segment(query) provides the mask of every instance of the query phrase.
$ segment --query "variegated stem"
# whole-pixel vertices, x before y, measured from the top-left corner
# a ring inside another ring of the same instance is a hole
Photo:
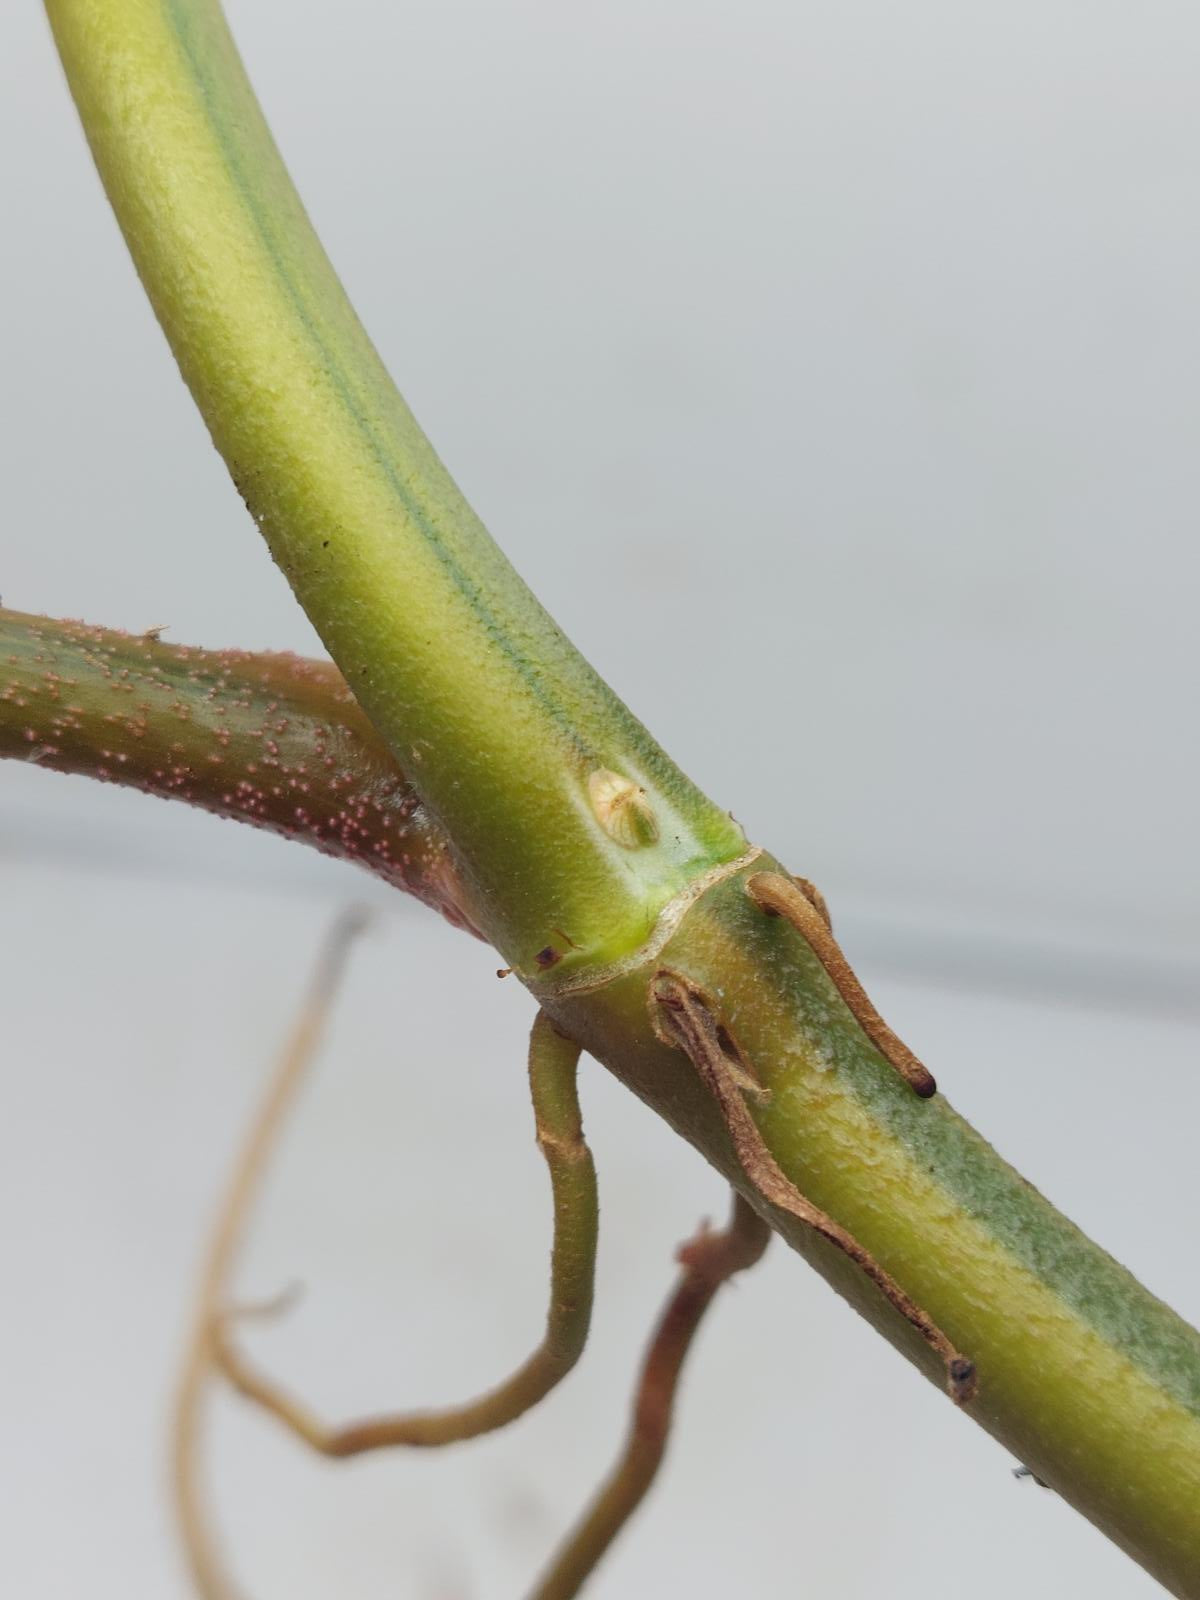
[[[536,976],[548,949],[567,971],[622,955],[643,938],[656,913],[701,870],[737,857],[746,847],[739,825],[692,784],[554,624],[473,512],[390,379],[352,308],[292,185],[214,0],[52,0],[47,9],[85,130],[145,288],[213,438],[273,554],[361,705],[453,842],[491,941],[519,975]],[[633,807],[611,804],[618,792],[639,796]]]
[[[695,788],[567,641],[494,545],[400,398],[355,316],[290,183],[215,0],[46,0],[57,42],[94,156],[149,296],[216,444],[293,589],[363,708],[451,842],[483,930],[557,1023],[651,1104],[902,1350],[940,1384],[946,1373],[936,1353],[843,1254],[770,1205],[735,1156],[728,1126],[689,1060],[654,1031],[654,981],[663,970],[684,980],[754,1068],[764,1093],[748,1110],[783,1177],[859,1244],[978,1368],[978,1395],[965,1410],[1182,1597],[1200,1599],[1200,1337],[1065,1220],[958,1117],[940,1094],[920,1101],[883,1057],[810,943],[750,897],[747,875],[786,870],[765,852],[754,860],[732,818]],[[712,618],[729,638],[737,619]]]

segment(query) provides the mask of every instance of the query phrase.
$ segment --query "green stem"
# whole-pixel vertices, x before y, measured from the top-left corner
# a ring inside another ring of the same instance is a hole
[[[1200,1335],[1058,1212],[960,1117],[942,1094],[922,1101],[872,1049],[810,950],[790,926],[762,915],[745,885],[767,862],[760,860],[706,892],[654,959],[605,986],[603,1007],[586,990],[543,995],[555,1018],[693,1142],[846,1298],[940,1387],[946,1381],[941,1359],[846,1259],[749,1188],[709,1104],[696,1096],[690,1062],[658,1040],[646,1000],[653,973],[666,968],[722,1002],[721,1018],[768,1091],[765,1105],[752,1107],[765,1141],[784,1174],[860,1241],[978,1368],[978,1393],[964,1410],[1180,1597],[1200,1598]],[[830,1373],[852,1402],[852,1378]]]
[[[394,387],[360,326],[294,192],[216,5],[202,0],[55,0],[48,9],[85,129],[142,279],[215,442],[285,574],[357,697],[448,833],[488,915],[487,934],[518,972],[533,974],[547,948],[569,964],[608,960],[642,941],[658,910],[695,872],[745,849],[739,828],[691,785],[556,628],[471,511]],[[635,849],[617,842],[596,815],[592,779],[608,771],[646,791],[653,820]]]
[[[1200,1337],[1032,1191],[939,1097],[920,1102],[878,1052],[799,933],[755,904],[744,887],[750,872],[784,869],[764,855],[743,862],[745,842],[726,814],[698,793],[563,638],[483,531],[394,389],[351,310],[287,178],[214,0],[48,0],[51,20],[94,155],[147,290],[215,441],[286,575],[360,702],[449,839],[479,907],[480,925],[560,1024],[698,1146],[756,1208],[939,1386],[944,1374],[914,1330],[853,1266],[768,1202],[734,1158],[728,1130],[691,1062],[656,1027],[654,979],[665,967],[703,996],[763,1087],[750,1109],[784,1176],[853,1235],[978,1368],[978,1397],[967,1411],[1180,1596],[1200,1599]]]
[[[358,864],[429,904],[459,926],[474,927],[467,897],[446,841],[332,665],[291,655],[197,649],[75,622],[58,621],[0,608],[0,756],[28,760],[59,772],[81,774],[190,804],[311,845],[325,853]]]

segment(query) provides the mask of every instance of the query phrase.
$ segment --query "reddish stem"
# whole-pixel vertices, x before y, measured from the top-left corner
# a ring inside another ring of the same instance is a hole
[[[466,894],[448,845],[331,663],[285,654],[191,648],[163,642],[152,632],[142,636],[0,609],[0,756],[22,758],[59,771],[82,774],[191,804],[306,843],[328,854],[360,865],[439,910],[452,922],[476,932]]]

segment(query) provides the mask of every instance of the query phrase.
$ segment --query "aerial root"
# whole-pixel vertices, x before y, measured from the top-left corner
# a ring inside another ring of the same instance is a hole
[[[316,1450],[337,1459],[392,1445],[438,1446],[504,1427],[543,1398],[575,1364],[585,1345],[591,1315],[598,1217],[595,1171],[582,1128],[577,1093],[578,1047],[539,1012],[531,1033],[528,1066],[537,1140],[551,1178],[554,1214],[550,1296],[543,1341],[521,1367],[497,1387],[463,1407],[370,1419],[331,1428],[252,1365],[235,1340],[235,1327],[251,1318],[278,1315],[293,1301],[294,1292],[257,1305],[233,1305],[228,1288],[244,1230],[287,1113],[315,1053],[343,969],[348,948],[363,919],[358,916],[340,919],[327,943],[298,1018],[238,1160],[209,1244],[195,1317],[177,1397],[173,1444],[174,1484],[179,1519],[191,1571],[203,1600],[236,1600],[237,1592],[221,1561],[200,1492],[198,1458],[202,1390],[214,1367],[243,1395],[260,1405]]]
[[[433,1448],[473,1438],[507,1425],[540,1401],[574,1366],[586,1343],[592,1305],[598,1214],[595,1171],[583,1134],[576,1087],[579,1047],[555,1029],[543,1012],[538,1015],[530,1038],[529,1073],[537,1140],[551,1176],[555,1214],[550,1301],[543,1341],[523,1365],[497,1387],[461,1406],[374,1417],[332,1427],[253,1366],[231,1337],[233,1317],[218,1315],[213,1324],[213,1359],[238,1392],[272,1414],[312,1449],[337,1460],[389,1447]]]
[[[944,1333],[852,1235],[802,1195],[781,1170],[767,1146],[744,1100],[743,1069],[730,1058],[728,1040],[705,996],[676,974],[663,969],[655,977],[652,994],[657,1010],[656,1026],[663,1040],[686,1053],[716,1100],[739,1162],[757,1192],[773,1206],[793,1216],[848,1257],[941,1358],[945,1367],[947,1391],[955,1402],[963,1405],[973,1397],[976,1387],[975,1365],[958,1351]]]
[[[202,1271],[195,1312],[177,1387],[172,1434],[172,1476],[177,1515],[190,1571],[202,1600],[237,1600],[238,1592],[223,1561],[204,1501],[200,1479],[201,1401],[214,1359],[217,1332],[226,1313],[227,1288],[246,1224],[280,1127],[317,1048],[341,980],[351,944],[366,923],[365,913],[354,909],[339,917],[328,935],[291,1034],[235,1165],[212,1231]],[[278,1315],[295,1296],[294,1290],[265,1305],[245,1307],[239,1314],[247,1317]]]
[[[530,1600],[572,1600],[651,1488],[666,1451],[677,1389],[685,1360],[703,1316],[721,1285],[736,1273],[755,1264],[769,1243],[770,1228],[740,1196],[735,1195],[729,1225],[719,1232],[704,1227],[679,1250],[677,1258],[684,1269],[661,1314],[643,1361],[625,1446],[614,1469],[585,1514],[563,1544],[532,1594]]]
[[[876,1010],[832,934],[832,925],[824,898],[814,885],[803,879],[790,879],[778,873],[756,873],[746,881],[747,893],[767,915],[782,917],[805,939],[865,1035],[883,1057],[909,1084],[920,1098],[929,1098],[936,1093],[936,1081],[916,1055],[895,1035]]]

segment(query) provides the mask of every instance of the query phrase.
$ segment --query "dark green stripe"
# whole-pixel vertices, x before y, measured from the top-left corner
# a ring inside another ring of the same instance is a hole
[[[1143,1287],[1130,1273],[1056,1210],[941,1098],[919,1101],[892,1070],[880,1071],[880,1062],[840,1003],[814,957],[802,957],[806,972],[798,973],[797,994],[815,1036],[820,1036],[834,1053],[837,1070],[875,1120],[899,1142],[915,1165],[928,1169],[940,1187],[1007,1250],[1014,1259],[1061,1297],[1063,1304],[1186,1409],[1200,1418],[1200,1334]]]
[[[561,702],[548,691],[546,670],[519,649],[484,599],[478,582],[469,576],[447,548],[423,505],[409,493],[376,429],[355,398],[344,367],[311,318],[301,290],[289,270],[270,227],[271,208],[261,208],[241,156],[235,133],[229,133],[219,113],[222,81],[208,70],[203,45],[196,37],[193,18],[185,0],[162,0],[163,9],[179,48],[180,56],[194,83],[228,173],[274,271],[275,277],[324,368],[332,379],[345,408],[384,475],[391,490],[502,655],[510,662],[539,706],[549,715],[574,751],[587,760],[597,759]],[[513,582],[520,586],[541,617],[551,620],[511,567]],[[583,658],[572,652],[585,672],[594,677]],[[478,524],[480,537],[491,542],[482,524]],[[463,503],[465,512],[477,523],[474,513]]]

